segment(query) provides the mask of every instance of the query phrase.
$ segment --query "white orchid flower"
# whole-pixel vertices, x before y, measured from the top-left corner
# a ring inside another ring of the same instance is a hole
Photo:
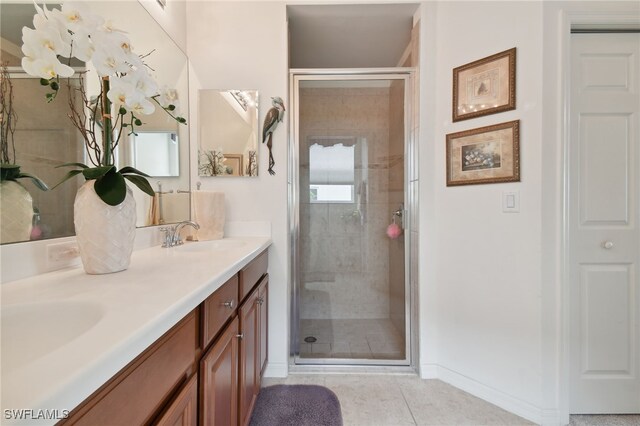
[[[119,29],[115,27],[115,23],[111,20],[105,20],[100,29],[105,32],[110,33],[126,33],[126,31]]]
[[[53,25],[46,25],[37,30],[24,27],[22,32],[23,34],[22,38],[23,42],[22,50],[25,55],[32,58],[38,58],[44,55],[47,50],[57,55],[68,57],[71,55],[71,48],[69,44],[64,43],[58,30]]]
[[[115,49],[102,46],[96,47],[91,60],[97,71],[100,76],[111,76],[117,73],[126,73],[130,71],[130,67],[126,64],[126,57],[120,49]]]
[[[120,49],[124,55],[123,60],[132,66],[140,68],[144,65],[138,56],[133,51],[133,47],[128,37],[124,34],[120,32],[108,32],[100,31],[94,35],[95,43],[108,45],[110,49]]]
[[[103,24],[104,19],[99,16],[92,14],[84,4],[80,2],[65,2],[62,6],[60,16],[62,21],[68,29],[74,32],[81,30],[92,31],[92,29],[99,27]]]
[[[39,58],[31,58],[26,56],[22,58],[22,66],[26,73],[48,80],[58,76],[65,77],[70,77],[74,74],[74,70],[70,67],[61,63],[54,54],[46,54]]]
[[[126,107],[135,115],[148,115],[152,114],[155,110],[155,106],[140,93],[136,92],[135,94],[127,99]]]
[[[95,48],[93,43],[91,39],[88,34],[84,31],[79,31],[74,33],[72,37],[73,41],[72,51],[72,55],[76,58],[84,62],[89,62],[92,58]]]
[[[44,9],[36,4],[34,3],[36,9],[36,13],[33,18],[34,29],[41,29],[49,24],[49,12],[47,8],[46,10],[46,5],[43,5]]]
[[[114,77],[110,77],[110,89],[107,96],[112,103],[118,107],[126,105],[128,100],[136,97],[136,90],[134,86],[122,78]]]
[[[126,75],[125,79],[133,84],[136,89],[146,97],[149,98],[158,94],[158,85],[147,72],[145,68],[141,67],[134,70],[136,71],[131,71]]]
[[[171,105],[174,105],[176,111],[179,106],[179,102],[178,93],[175,88],[171,88],[165,85],[161,90],[160,95],[157,99],[159,103],[163,108],[167,108]]]
[[[44,28],[46,25],[55,28],[58,32],[63,42],[70,45],[72,40],[71,38],[71,34],[64,22],[60,10],[56,9],[48,10],[45,5],[43,5],[44,9],[40,8],[36,5],[38,13],[34,16],[33,23],[36,30]]]

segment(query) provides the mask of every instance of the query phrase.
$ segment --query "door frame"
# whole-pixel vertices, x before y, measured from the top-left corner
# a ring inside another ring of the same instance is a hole
[[[570,289],[571,285],[570,276],[570,230],[569,216],[570,202],[569,198],[570,172],[570,134],[571,74],[571,46],[572,29],[639,29],[640,11],[605,11],[583,10],[570,11],[562,10],[561,14],[559,51],[560,77],[560,112],[562,116],[559,122],[559,134],[561,138],[561,172],[560,176],[561,192],[560,212],[561,222],[559,244],[559,273],[561,286],[559,292],[558,316],[559,320],[558,357],[559,370],[558,379],[558,414],[562,424],[568,424],[570,419],[569,397],[571,392],[570,385],[570,338],[571,334],[570,313]]]
[[[410,136],[413,125],[413,85],[415,68],[409,67],[389,68],[307,69],[289,69],[289,97],[291,105],[288,151],[288,233],[291,263],[289,275],[291,301],[290,302],[289,366],[297,368],[340,368],[346,367],[355,369],[364,368],[370,369],[395,367],[399,368],[408,367],[413,368],[417,361],[413,355],[416,343],[414,332],[417,326],[412,310],[411,298],[413,294],[410,273],[411,240],[412,236],[411,225],[414,221],[409,216],[410,212],[417,212],[417,208],[411,208],[417,202],[409,190],[409,184],[412,173],[413,160],[410,148]],[[298,85],[301,80],[348,80],[371,80],[378,79],[403,80],[405,84],[404,90],[405,94],[404,99],[405,112],[404,117],[405,132],[404,141],[404,196],[405,274],[405,360],[372,360],[333,358],[329,360],[317,359],[305,360],[305,364],[296,364],[299,359],[299,312],[300,302],[298,260],[299,262],[299,163],[298,120],[299,114]]]

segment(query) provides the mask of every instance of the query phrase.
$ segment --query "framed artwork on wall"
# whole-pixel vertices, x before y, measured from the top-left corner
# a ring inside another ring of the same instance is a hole
[[[232,176],[243,176],[243,154],[225,154],[226,163],[225,164],[227,168],[227,175]]]
[[[446,137],[446,154],[447,186],[491,183],[514,182],[520,181],[519,138],[519,120],[449,134]]]
[[[458,67],[453,70],[453,122],[515,109],[516,105],[515,80],[516,58],[516,47],[490,56]]]

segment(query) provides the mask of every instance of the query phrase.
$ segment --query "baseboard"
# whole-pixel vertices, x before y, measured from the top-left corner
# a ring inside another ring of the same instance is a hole
[[[420,368],[419,372],[421,380],[422,379],[437,379],[438,377],[438,365],[434,364],[420,364]]]
[[[437,378],[475,396],[537,424],[542,424],[542,409],[522,400],[485,385],[470,378],[441,366],[437,366]]]
[[[288,375],[288,363],[274,363],[268,362],[264,373],[264,377],[282,378],[286,378]]]
[[[541,412],[541,423],[540,421],[541,426],[562,426],[563,424],[559,411],[560,410],[554,409],[542,409]]]

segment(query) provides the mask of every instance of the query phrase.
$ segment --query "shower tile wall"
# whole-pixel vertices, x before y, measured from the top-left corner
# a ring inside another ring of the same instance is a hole
[[[390,152],[390,89],[386,87],[370,88],[300,88],[300,188],[309,188],[309,137],[320,136],[355,137],[366,139],[367,163],[356,161],[356,167],[365,168],[368,179],[367,204],[362,209],[362,218],[358,215],[356,203],[310,203],[308,191],[302,190],[300,196],[300,252],[301,296],[300,319],[376,319],[390,317],[390,272],[389,241],[384,232],[391,218],[389,186],[398,184],[389,180]]]

